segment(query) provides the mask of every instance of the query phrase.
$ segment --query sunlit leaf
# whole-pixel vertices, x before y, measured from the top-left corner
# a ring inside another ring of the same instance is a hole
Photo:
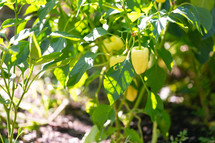
[[[50,35],[50,36],[55,37],[60,37],[75,41],[83,40],[82,39],[82,38],[68,33],[60,31],[54,31],[56,32],[52,32]]]
[[[202,8],[191,5],[184,5],[182,6],[181,6],[172,11],[173,14],[179,14],[185,17],[190,23],[194,25],[201,34],[206,33],[207,33],[208,29],[209,31],[212,25],[212,17],[210,13],[207,9]]]
[[[150,20],[152,25],[153,25],[154,28],[153,33],[156,39],[158,39],[162,31],[166,28],[167,22],[167,18],[165,17],[162,17],[158,18],[153,18]]]
[[[42,57],[37,60],[36,59],[33,63],[36,65],[40,65],[45,63],[50,62],[54,60],[59,57],[62,53],[60,52],[55,52],[51,53],[47,55],[42,56]]]
[[[32,41],[33,42],[29,44],[31,44],[30,49],[30,55],[32,59],[39,59],[41,56],[41,49],[38,42],[34,33],[32,33],[32,38],[31,36]]]
[[[25,29],[21,31],[16,35],[10,39],[10,43],[13,44],[17,44],[19,41],[24,39],[31,35],[31,33],[32,33],[30,29]]]
[[[152,121],[155,121],[153,120],[158,119],[158,117],[163,110],[164,109],[162,100],[161,100],[160,96],[157,96],[159,95],[152,93],[154,92],[150,92],[148,95],[146,104],[145,108],[145,112],[149,115]]]
[[[62,85],[64,86],[62,87],[65,87],[65,83],[67,78],[67,76],[69,72],[69,65],[67,65],[62,67],[56,68],[54,70],[54,74],[57,79],[61,84]]]
[[[85,2],[87,0],[79,0],[78,3],[78,9],[76,15],[76,17],[79,13],[81,7]]]
[[[25,12],[24,15],[26,15],[30,14],[39,10],[39,6],[37,5],[32,5],[28,6],[28,7]]]
[[[82,56],[73,68],[71,72],[70,71],[69,79],[67,83],[67,86],[74,86],[81,78],[84,73],[88,70],[93,67],[94,59],[95,58],[96,58],[98,54],[92,53],[93,52],[88,52]]]
[[[2,23],[1,28],[2,29],[9,27],[11,27],[19,24],[23,22],[25,20],[21,19],[17,19],[13,18],[15,19],[7,19]]]
[[[95,125],[90,129],[92,130],[88,133],[86,133],[82,139],[82,142],[85,143],[92,143],[96,141],[95,139],[97,135],[99,132],[99,130],[97,126]]]
[[[104,123],[108,120],[109,120],[113,121],[115,116],[114,111],[112,107],[113,106],[105,105],[107,104],[102,104],[98,106],[97,106],[94,111],[92,115],[92,120],[95,125],[97,125],[99,129],[103,128],[104,127]]]
[[[106,30],[101,27],[96,27],[98,28],[94,28],[94,30],[90,33],[84,37],[84,40],[88,42],[90,41],[94,41],[98,38],[105,35],[109,34]]]
[[[144,15],[142,13],[136,12],[130,12],[132,13],[128,13],[128,16],[131,21],[132,22],[136,21],[141,15]]]
[[[109,71],[105,74],[104,79],[104,87],[106,91],[108,98],[109,101],[111,105],[121,96],[128,87],[132,81],[133,77],[135,77],[136,74],[131,64],[128,60],[126,60],[120,64],[118,64],[115,66],[109,69]]]
[[[26,61],[28,57],[29,53],[29,42],[25,41],[21,41],[23,42],[19,42],[18,45],[14,45],[10,47],[10,50],[15,54],[13,55],[15,58],[13,61],[13,65],[18,65]]]

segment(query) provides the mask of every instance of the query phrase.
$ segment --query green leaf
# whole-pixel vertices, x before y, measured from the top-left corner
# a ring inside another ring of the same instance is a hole
[[[4,1],[3,3],[1,0],[0,5],[0,11],[1,9],[4,5],[6,2]]]
[[[40,65],[45,63],[50,62],[54,60],[59,57],[60,57],[61,53],[62,52],[54,52],[52,53],[51,53],[47,55],[42,56],[41,58],[33,62],[35,65]]]
[[[147,26],[149,21],[151,18],[152,17],[148,17],[144,15],[142,15],[140,19],[140,23],[139,23],[138,27],[140,30],[140,31],[144,30]]]
[[[70,71],[69,79],[67,83],[67,86],[74,86],[81,78],[84,73],[88,70],[93,67],[94,60],[97,56],[99,54],[91,53],[93,52],[88,52],[82,56],[73,68],[71,72]]]
[[[81,142],[86,143],[92,143],[96,141],[95,139],[96,137],[99,132],[99,130],[97,126],[95,125],[90,129],[92,130],[88,133],[86,133]]]
[[[40,7],[37,5],[32,5],[28,6],[28,7],[25,12],[24,15],[27,15],[32,13],[38,11]]]
[[[78,3],[78,9],[76,14],[76,18],[79,13],[81,6],[87,1],[85,0],[79,0]]]
[[[30,49],[30,55],[32,59],[39,59],[41,56],[41,49],[37,41],[35,34],[33,33],[31,37],[31,40],[29,41],[33,42],[29,44],[31,44]]]
[[[191,0],[191,3],[196,6],[207,9],[210,11],[214,6],[214,0]]]
[[[68,39],[73,41],[77,41],[82,40],[82,38],[68,33],[60,31],[57,31],[53,32],[49,35],[55,37],[60,37]]]
[[[165,48],[161,48],[157,50],[158,54],[163,60],[169,71],[171,72],[172,67],[173,63],[173,59],[171,53],[167,50]]]
[[[7,99],[4,99],[0,94],[0,103],[3,104],[9,104],[11,102]]]
[[[161,130],[161,132],[166,139],[168,139],[168,135],[170,135],[168,133],[171,125],[171,121],[170,116],[165,110],[162,110],[161,113],[158,118],[158,123],[159,127]]]
[[[25,29],[21,31],[16,35],[10,39],[10,43],[13,44],[17,44],[19,41],[24,39],[31,35],[31,33],[32,33],[30,29]]]
[[[135,71],[134,71],[133,67],[129,61],[127,60],[126,60],[120,64],[118,64],[115,66],[109,69],[107,73],[105,74],[103,84],[104,82],[104,87],[108,97],[109,101],[111,105],[121,96],[128,87],[132,81],[133,77],[137,76],[136,75]]]
[[[35,5],[45,5],[47,3],[46,0],[26,0],[27,5],[28,4]]]
[[[133,129],[126,128],[125,130],[126,140],[131,141],[133,143],[143,143],[143,142],[138,133],[136,133],[138,132]]]
[[[7,70],[5,69],[3,69],[3,74],[1,70],[0,71],[0,77],[1,77],[4,78],[2,77],[6,78],[10,78],[12,74],[7,72]]]
[[[23,62],[16,66],[22,71],[23,74],[28,68],[30,66],[28,65],[27,61],[25,61]]]
[[[145,72],[145,76],[147,77],[147,82],[146,80],[147,85],[151,88],[151,91],[155,93],[159,92],[159,91],[163,86],[165,82],[166,78],[166,74],[165,71],[156,64],[151,68],[149,69]]]
[[[25,20],[21,19],[7,19],[2,23],[1,28],[2,29],[9,27],[11,27],[19,24],[23,22]]]
[[[17,44],[19,45],[14,45],[10,47],[10,50],[14,53],[12,59],[13,65],[18,65],[26,61],[28,57],[29,53],[29,49],[28,45],[29,47],[29,42],[25,41],[22,41]]]
[[[215,73],[214,75],[215,71],[215,65],[214,67],[215,59],[215,54],[213,54],[213,55],[210,59],[208,65],[210,73],[210,75],[213,81],[215,82]],[[215,100],[214,99],[214,101],[215,101]]]
[[[48,0],[46,4],[45,3],[45,7],[41,7],[38,11],[38,16],[40,21],[42,21],[49,12],[57,5],[58,1],[56,0]]]
[[[210,12],[206,9],[194,6],[191,7],[194,14],[195,15],[196,15],[201,25],[206,30],[203,32],[207,33],[211,28],[213,23],[213,18]]]
[[[130,12],[132,13],[128,13],[128,17],[131,21],[132,22],[136,21],[139,17],[143,15],[142,13],[138,12]]]
[[[207,39],[203,39],[201,35],[196,31],[191,31],[193,32],[188,33],[189,38],[191,42],[191,46],[193,46],[192,50],[195,55],[195,56],[200,63],[203,64],[207,62],[208,61],[210,52],[213,50],[213,45],[214,43],[212,37],[211,37]]]
[[[150,117],[153,122],[156,118],[156,120],[159,118],[157,118],[161,113],[164,109],[162,100],[161,100],[160,96],[157,96],[159,95],[152,93],[154,92],[150,92],[147,97],[147,103],[146,101],[145,111]]]
[[[104,123],[108,120],[109,120],[113,121],[115,117],[115,114],[113,114],[114,112],[113,108],[111,106],[104,104],[100,104],[102,105],[97,106],[94,111],[92,115],[92,120],[95,125],[97,125],[99,129],[102,129],[104,127]]]
[[[54,70],[54,74],[57,79],[61,84],[62,85],[64,86],[62,87],[65,87],[65,83],[67,78],[67,76],[69,72],[69,65],[67,65],[62,67],[56,68]]]
[[[75,23],[74,25],[72,22],[72,18],[67,15],[64,11],[60,9],[61,15],[58,21],[58,30],[60,31],[64,31],[65,32],[73,28],[74,28]],[[73,27],[71,27],[72,24]]]
[[[153,26],[154,27],[153,31],[154,37],[155,35],[156,41],[158,39],[160,35],[163,30],[163,28],[164,30],[167,24],[167,18],[165,17],[161,17],[159,18],[152,18],[150,21],[150,22]]]
[[[201,34],[206,33],[208,32],[206,31],[209,31],[212,25],[212,17],[210,13],[207,9],[202,8],[191,5],[183,5],[185,6],[181,6],[172,11],[173,14],[179,14],[183,16],[193,25],[194,25]],[[202,28],[203,26],[203,30]]]
[[[205,36],[204,34],[204,37],[205,39],[210,37],[214,35],[215,33],[215,5],[214,8],[212,10],[211,14],[213,17],[213,23],[212,27],[208,32]]]
[[[143,1],[139,0],[134,0],[136,1],[132,0],[125,0],[125,1],[127,5],[127,7],[133,11],[135,11],[140,12],[141,10],[140,9],[143,4],[141,2]]]
[[[67,44],[67,42],[65,38],[60,37],[58,38],[52,38],[50,42],[49,49],[50,50],[53,52],[62,52],[63,49],[66,48]]]
[[[94,41],[98,38],[105,35],[109,34],[106,30],[101,27],[97,27],[93,29],[93,31],[84,37],[84,40],[88,42],[90,41]]]
[[[43,66],[42,69],[43,71],[48,70],[49,70],[60,67],[64,66],[68,64],[72,61],[72,57],[71,57],[58,61],[54,61]]]

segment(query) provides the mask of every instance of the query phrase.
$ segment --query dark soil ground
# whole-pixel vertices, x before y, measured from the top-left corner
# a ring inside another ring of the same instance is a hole
[[[64,115],[60,115],[55,118],[55,120],[47,125],[39,126],[37,130],[33,130],[22,136],[23,140],[18,142],[31,143],[33,142],[38,143],[79,143],[86,132],[90,131],[93,124],[92,123],[88,114],[81,110],[81,106],[76,103],[73,105],[72,103],[65,108]],[[171,116],[171,127],[169,132],[171,136],[176,137],[180,131],[187,130],[187,140],[183,143],[197,143],[201,142],[198,137],[204,137],[208,138],[213,137],[207,126],[204,125],[201,119],[195,116],[192,112],[192,110],[178,104],[168,104],[166,108],[169,112]],[[150,142],[151,138],[152,130],[152,123],[149,117],[143,114],[142,119],[142,124],[141,124],[143,132],[144,140],[146,143]],[[159,136],[158,143],[167,142],[161,137]],[[137,130],[136,122],[134,119],[132,127]],[[214,143],[215,140],[212,140],[208,143]],[[111,142],[108,140],[104,142]]]

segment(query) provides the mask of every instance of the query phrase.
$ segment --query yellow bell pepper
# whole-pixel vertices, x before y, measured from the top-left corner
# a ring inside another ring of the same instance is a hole
[[[124,46],[124,44],[121,38],[117,36],[114,35],[112,36],[108,39],[107,37],[103,42],[103,43],[105,47],[103,47],[104,52],[114,53],[112,52],[117,51],[118,51],[122,49]]]
[[[111,67],[118,63],[123,62],[126,58],[126,56],[114,56],[110,57],[110,62],[109,60],[110,67]]]
[[[131,53],[131,58],[132,64],[134,68],[136,73],[139,74],[140,74],[144,73],[147,67],[148,63],[149,50],[148,49],[141,46],[140,50],[139,47],[140,46],[135,46],[137,47],[132,48]]]
[[[136,99],[138,92],[135,88],[130,85],[127,90],[126,97],[126,99],[132,102]]]
[[[163,3],[167,0],[156,0],[157,3]]]

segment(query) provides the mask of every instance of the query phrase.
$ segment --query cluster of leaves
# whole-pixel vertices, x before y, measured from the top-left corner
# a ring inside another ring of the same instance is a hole
[[[0,8],[7,6],[15,12],[15,18],[11,18],[4,21],[1,26],[1,30],[0,35],[5,39],[0,41],[1,55],[1,65],[5,64],[0,73],[1,78],[7,79],[9,83],[23,76],[23,82],[16,84],[24,87],[23,93],[26,93],[30,86],[29,82],[31,75],[24,76],[29,68],[33,72],[34,66],[41,65],[41,72],[48,70],[52,70],[62,87],[67,87],[72,95],[74,95],[75,89],[81,86],[86,86],[99,76],[100,82],[98,86],[98,92],[103,82],[109,104],[100,104],[97,95],[93,101],[93,106],[90,113],[92,121],[95,125],[89,134],[84,138],[85,142],[90,141],[100,141],[105,139],[114,133],[116,140],[122,130],[121,126],[122,122],[126,127],[123,131],[125,136],[118,139],[128,139],[134,142],[142,142],[142,135],[131,129],[129,124],[133,118],[132,113],[144,113],[150,116],[151,120],[157,123],[164,137],[168,137],[168,133],[170,126],[170,119],[168,113],[164,110],[163,103],[158,93],[163,86],[166,80],[166,69],[159,67],[158,60],[163,59],[168,71],[171,72],[173,61],[172,55],[168,49],[164,48],[164,42],[168,41],[174,43],[180,36],[186,40],[185,42],[193,47],[191,52],[195,55],[196,59],[202,64],[208,61],[209,57],[209,53],[213,50],[213,41],[211,36],[214,32],[213,18],[209,10],[189,4],[182,4],[178,6],[170,0],[168,0],[162,5],[150,0],[144,1],[137,1],[125,0],[121,2],[117,2],[112,0],[98,0],[100,1],[88,0],[61,1],[53,0],[37,0],[33,1],[27,0],[8,0],[0,2]],[[118,35],[125,41],[125,52],[113,53],[116,55],[125,55],[129,56],[131,48],[139,43],[143,46],[149,49],[151,55],[150,59],[151,63],[148,69],[144,74],[137,76],[129,59],[110,68],[107,63],[110,53],[103,52],[103,44],[102,40],[110,35]],[[138,97],[132,109],[128,108],[124,109],[128,104],[123,95],[128,87],[135,79],[137,80]],[[15,34],[9,41],[3,30],[10,27],[15,27]],[[7,100],[0,96],[0,103],[4,104],[6,109],[9,103],[13,103],[13,97]],[[29,4],[22,18],[18,18],[18,14],[25,4]],[[10,72],[17,67],[22,73],[20,77],[14,77],[15,72]],[[124,110],[125,114],[128,118],[122,118],[118,116],[118,111]],[[34,20],[34,24],[29,28],[25,28],[30,20]],[[95,71],[94,74],[86,74],[92,67]],[[144,110],[137,110],[140,104],[145,105]],[[145,93],[146,98],[145,103],[141,102]],[[175,44],[179,47],[183,42]]]

